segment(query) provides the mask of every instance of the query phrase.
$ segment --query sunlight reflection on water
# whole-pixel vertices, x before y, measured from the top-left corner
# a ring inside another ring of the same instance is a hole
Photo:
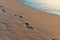
[[[25,5],[30,7],[33,8],[43,11],[53,14],[60,16],[60,1],[59,3],[60,0],[18,0],[21,2],[25,4]]]

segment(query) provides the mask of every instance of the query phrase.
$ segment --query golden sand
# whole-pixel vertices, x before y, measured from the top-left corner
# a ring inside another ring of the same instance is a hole
[[[44,12],[33,9],[28,7],[21,3],[16,0],[0,0],[0,40],[60,40],[60,17],[54,15]],[[2,6],[3,6],[3,7],[2,8]]]

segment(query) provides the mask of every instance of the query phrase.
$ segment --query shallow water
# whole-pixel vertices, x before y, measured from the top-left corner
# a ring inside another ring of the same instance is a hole
[[[33,8],[43,11],[53,14],[60,16],[60,0],[18,0],[23,3],[27,6]]]

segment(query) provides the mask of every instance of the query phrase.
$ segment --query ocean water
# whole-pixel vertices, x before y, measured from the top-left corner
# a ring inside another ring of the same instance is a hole
[[[25,4],[26,6],[37,9],[38,10],[39,10],[53,14],[60,16],[60,0],[19,0],[19,2],[21,2]]]

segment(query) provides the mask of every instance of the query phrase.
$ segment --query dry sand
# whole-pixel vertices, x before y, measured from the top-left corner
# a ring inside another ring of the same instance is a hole
[[[60,40],[60,17],[50,14],[49,14],[45,12],[40,11],[27,7],[21,3],[16,0],[0,0],[0,40]],[[3,6],[3,7],[2,8],[2,6]]]

